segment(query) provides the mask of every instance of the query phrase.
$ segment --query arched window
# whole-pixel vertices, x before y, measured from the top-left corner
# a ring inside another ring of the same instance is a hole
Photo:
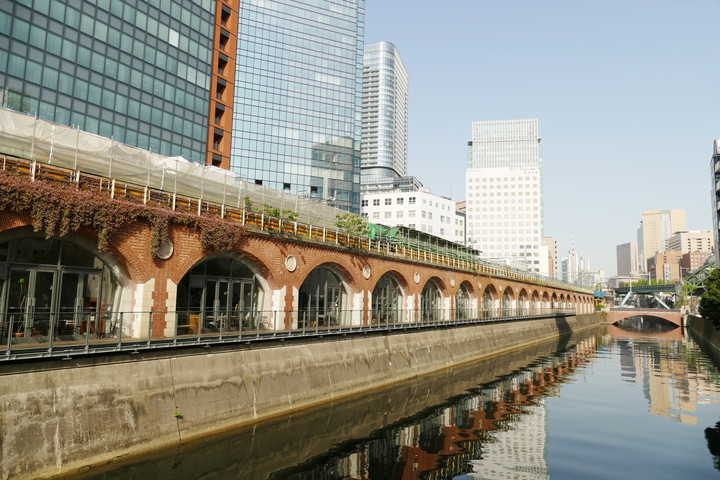
[[[523,290],[520,294],[518,299],[517,308],[517,315],[525,315],[527,312],[526,306],[527,298],[526,292]]]
[[[513,302],[510,289],[506,289],[503,294],[502,301],[502,317],[508,317],[513,314]]]
[[[466,284],[462,283],[458,289],[456,296],[456,310],[455,315],[457,320],[463,320],[468,319],[472,317],[472,308],[470,294]]]
[[[385,273],[378,281],[372,293],[372,302],[371,323],[376,324],[389,324],[402,322],[403,317],[402,298],[403,300],[402,289],[393,274]]]
[[[202,261],[190,270],[178,284],[177,295],[178,324],[177,334],[218,333],[229,333],[268,328],[268,318],[260,311],[263,299],[263,292],[258,283],[258,279],[248,267],[235,258],[224,256]]]
[[[437,321],[441,319],[441,314],[440,305],[441,297],[439,288],[434,280],[430,279],[426,284],[423,289],[421,296],[421,319],[424,321]]]
[[[11,337],[13,343],[79,340],[91,336],[114,335],[118,313],[120,285],[112,270],[93,252],[65,239],[34,237],[26,237],[0,243],[0,318],[3,324],[0,329],[3,344]]]
[[[491,289],[487,288],[484,292],[482,300],[483,318],[491,318],[495,317],[494,305],[494,301]]]
[[[344,324],[344,317],[342,308],[344,291],[339,277],[329,269],[321,267],[312,271],[304,281],[299,292],[299,315],[298,322],[300,328],[337,326]]]

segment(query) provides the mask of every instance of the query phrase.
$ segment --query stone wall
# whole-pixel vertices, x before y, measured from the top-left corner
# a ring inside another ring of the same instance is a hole
[[[239,426],[385,386],[417,376],[555,338],[569,338],[570,333],[603,323],[595,314],[574,317],[427,330],[411,330],[405,333],[355,335],[341,339],[322,339],[236,346],[221,346],[185,351],[140,353],[133,355],[50,362],[35,370],[36,364],[9,366],[0,377],[0,479],[42,478],[57,475],[70,475],[88,465],[105,463],[121,456],[140,454]]]
[[[686,321],[686,327],[690,332],[695,340],[707,349],[711,351],[707,352],[715,358],[720,359],[720,330],[716,329],[713,322],[702,317],[688,315]]]

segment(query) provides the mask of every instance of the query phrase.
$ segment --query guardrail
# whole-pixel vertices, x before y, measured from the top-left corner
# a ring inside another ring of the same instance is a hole
[[[363,324],[364,312],[351,310],[330,312],[296,311],[291,312],[277,311],[249,312],[238,315],[208,315],[201,312],[178,311],[174,312],[77,312],[45,312],[41,314],[6,314],[0,317],[0,362],[39,359],[68,359],[73,357],[121,352],[132,353],[160,349],[247,343],[270,340],[344,335],[481,324],[575,315],[575,311],[570,309],[534,308],[514,309],[488,309],[457,315],[455,311],[437,309],[429,311],[414,310],[394,312],[368,312],[368,322]],[[176,324],[174,335],[166,336],[162,333],[170,320]],[[283,328],[287,318],[297,327],[289,329]]]
[[[429,252],[425,249],[408,244],[399,244],[350,235],[342,230],[316,226],[295,221],[288,221],[250,210],[190,197],[121,180],[83,172],[45,163],[0,154],[2,170],[26,175],[33,181],[40,179],[74,186],[79,189],[104,192],[114,199],[122,199],[146,205],[170,209],[174,211],[211,216],[232,221],[268,234],[289,235],[306,240],[362,250],[368,253],[459,269],[481,274],[588,294],[593,294],[592,290],[505,267],[499,267],[477,258],[469,259],[465,256],[447,254],[443,252]]]

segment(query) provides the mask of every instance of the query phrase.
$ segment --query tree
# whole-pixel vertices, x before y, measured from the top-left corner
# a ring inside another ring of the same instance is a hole
[[[336,215],[336,219],[335,226],[338,228],[343,230],[349,234],[355,236],[367,236],[367,222],[358,215],[347,213],[349,214]]]
[[[699,313],[705,318],[711,320],[717,329],[720,329],[720,269],[715,268],[705,280],[704,285],[704,292],[700,300]]]

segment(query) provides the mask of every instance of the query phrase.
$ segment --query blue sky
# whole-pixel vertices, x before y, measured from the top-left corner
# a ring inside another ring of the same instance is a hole
[[[608,276],[616,274],[615,246],[635,240],[642,210],[679,208],[686,210],[688,230],[712,230],[710,163],[713,140],[720,137],[720,0],[656,1],[517,0],[513,1],[451,0],[444,2],[417,0],[366,0],[365,41],[387,40],[396,45],[410,76],[409,171],[437,194],[463,200],[466,151],[473,121],[538,118],[543,151],[545,235],[558,239],[560,256],[566,255],[574,238],[576,252],[590,259],[592,269],[603,269]]]

